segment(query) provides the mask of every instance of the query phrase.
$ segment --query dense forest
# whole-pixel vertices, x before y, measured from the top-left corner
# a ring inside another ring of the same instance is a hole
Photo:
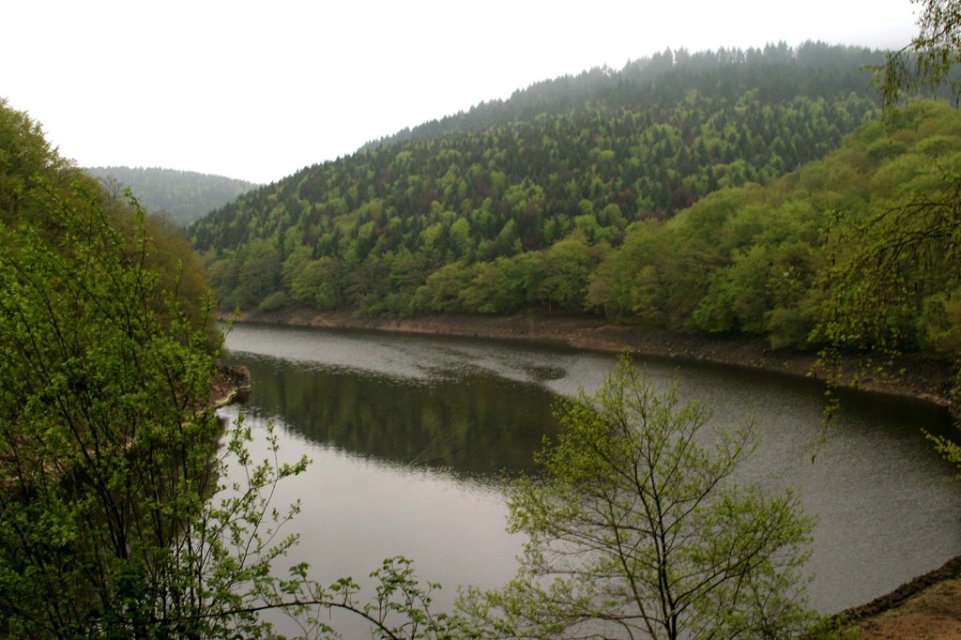
[[[145,619],[171,631],[194,611],[195,617],[205,604],[182,596],[190,575],[202,576],[205,566],[178,543],[198,531],[194,527],[212,483],[213,455],[224,430],[213,415],[197,412],[208,400],[221,336],[213,320],[203,272],[181,229],[114,196],[56,152],[44,138],[40,126],[0,101],[0,362],[0,635],[11,638],[145,637]]]
[[[195,172],[158,168],[136,168],[120,166],[84,168],[86,173],[106,182],[108,187],[128,188],[146,209],[157,214],[166,213],[174,223],[185,227],[210,212],[225,205],[258,185],[241,180]]]
[[[533,306],[552,311],[582,311],[586,301],[581,293],[561,291],[535,274],[518,274],[513,286],[529,289],[524,299],[458,302],[434,294],[437,284],[454,270],[507,260],[517,265],[553,260],[573,242],[590,247],[590,264],[623,242],[627,226],[641,221],[667,219],[709,193],[723,188],[765,183],[836,148],[843,136],[875,116],[875,106],[863,65],[883,58],[866,50],[807,43],[796,51],[780,46],[752,52],[720,52],[671,57],[667,53],[627,65],[620,73],[601,70],[536,85],[500,105],[485,105],[468,114],[426,128],[448,129],[431,136],[418,128],[404,140],[370,146],[349,157],[306,169],[274,185],[249,193],[190,227],[192,242],[205,256],[211,281],[226,308],[275,307],[292,301],[320,309],[349,308],[363,313],[466,309],[495,312]]]
[[[537,83],[525,89],[515,91],[510,98],[482,103],[467,111],[426,123],[370,143],[365,148],[409,140],[426,139],[456,131],[479,131],[505,123],[532,119],[542,114],[556,115],[575,109],[588,107],[590,103],[601,103],[612,109],[671,111],[693,91],[735,99],[754,89],[758,90],[760,99],[765,102],[783,101],[798,95],[829,96],[850,90],[862,93],[866,87],[865,69],[883,61],[882,53],[862,48],[830,46],[808,41],[795,48],[788,47],[786,43],[770,44],[762,49],[723,49],[690,53],[685,49],[667,49],[652,56],[631,61],[620,71],[600,68]]]

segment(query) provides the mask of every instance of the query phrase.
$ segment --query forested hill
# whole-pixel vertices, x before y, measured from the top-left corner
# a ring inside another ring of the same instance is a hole
[[[214,210],[225,205],[258,185],[241,180],[215,175],[161,168],[134,168],[122,166],[87,168],[83,171],[97,178],[117,181],[120,185],[130,188],[142,205],[152,212],[166,212],[175,223],[186,226]]]
[[[759,51],[660,56],[628,65],[621,72],[597,71],[532,87],[499,106],[491,104],[451,120],[436,131],[415,130],[407,140],[371,146],[353,155],[304,170],[276,184],[249,193],[193,225],[188,233],[207,261],[209,278],[225,308],[275,307],[294,302],[321,309],[348,308],[362,313],[455,310],[498,312],[534,307],[554,312],[607,309],[609,301],[589,302],[586,291],[590,273],[621,246],[629,229],[649,228],[640,221],[667,219],[715,190],[769,181],[838,147],[843,136],[875,117],[875,103],[865,62],[881,62],[881,55],[858,49],[809,43],[796,50],[780,46]],[[503,110],[484,128],[482,114]]]
[[[782,42],[762,49],[724,49],[691,53],[684,49],[670,50],[629,62],[618,73],[608,68],[595,68],[581,73],[543,81],[516,91],[506,100],[495,100],[479,104],[466,111],[404,130],[368,144],[367,148],[413,139],[424,139],[455,131],[481,131],[493,126],[530,119],[540,114],[559,114],[569,110],[589,107],[589,103],[602,103],[608,107],[635,110],[673,110],[692,90],[735,99],[754,89],[758,90],[760,99],[765,102],[778,102],[798,95],[829,96],[852,90],[862,94],[867,80],[863,69],[879,64],[882,60],[877,51],[861,48],[830,47],[821,43],[805,42],[794,50]]]

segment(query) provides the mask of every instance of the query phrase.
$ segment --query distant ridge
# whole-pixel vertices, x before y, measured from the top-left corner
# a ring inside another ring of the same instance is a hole
[[[212,211],[232,201],[241,195],[260,186],[246,181],[216,175],[162,168],[145,168],[120,166],[83,168],[86,173],[103,181],[115,181],[125,187],[129,187],[134,195],[150,211],[156,213],[166,212],[175,223],[185,227]]]

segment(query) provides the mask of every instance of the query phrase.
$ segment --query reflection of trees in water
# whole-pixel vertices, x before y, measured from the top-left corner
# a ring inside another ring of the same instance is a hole
[[[532,453],[540,448],[543,435],[556,433],[557,425],[551,413],[552,394],[543,388],[477,372],[431,381],[396,380],[355,371],[318,370],[285,361],[241,356],[236,359],[250,368],[254,385],[248,407],[282,418],[290,428],[317,443],[402,464],[444,467],[465,474],[520,471],[533,468]]]

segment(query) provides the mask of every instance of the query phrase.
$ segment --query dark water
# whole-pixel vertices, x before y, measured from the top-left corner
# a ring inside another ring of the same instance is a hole
[[[247,356],[239,359],[250,369],[257,390],[248,408],[262,415],[279,416],[290,429],[310,441],[408,468],[422,466],[444,469],[461,476],[484,478],[496,471],[511,473],[533,468],[531,452],[540,446],[544,434],[556,431],[551,411],[552,394],[545,388],[504,379],[491,372],[466,367],[434,371],[428,380],[391,377],[370,371],[364,372],[261,356]]]
[[[599,386],[614,363],[613,356],[494,342],[368,333],[237,325],[226,338],[231,358],[250,367],[255,383],[251,399],[242,410],[259,430],[269,419],[280,427],[282,452],[291,459],[305,452],[315,461],[306,474],[289,482],[275,499],[281,504],[300,498],[304,509],[293,525],[304,536],[291,561],[308,560],[324,577],[365,576],[385,557],[401,554],[413,558],[420,575],[446,585],[437,602],[449,604],[459,585],[497,586],[512,577],[523,539],[504,533],[506,511],[498,486],[503,476],[531,471],[533,451],[557,428],[550,411],[553,397]],[[666,386],[679,375],[682,395],[715,405],[715,423],[731,427],[753,418],[763,443],[743,473],[772,487],[797,486],[807,510],[819,518],[810,564],[812,604],[825,613],[868,601],[961,552],[961,485],[951,481],[953,469],[939,458],[920,430],[951,434],[949,419],[945,411],[922,403],[868,395],[844,394],[841,413],[823,445],[814,450],[822,414],[822,390],[813,382],[720,366],[688,365],[653,360],[642,363],[651,381]]]

